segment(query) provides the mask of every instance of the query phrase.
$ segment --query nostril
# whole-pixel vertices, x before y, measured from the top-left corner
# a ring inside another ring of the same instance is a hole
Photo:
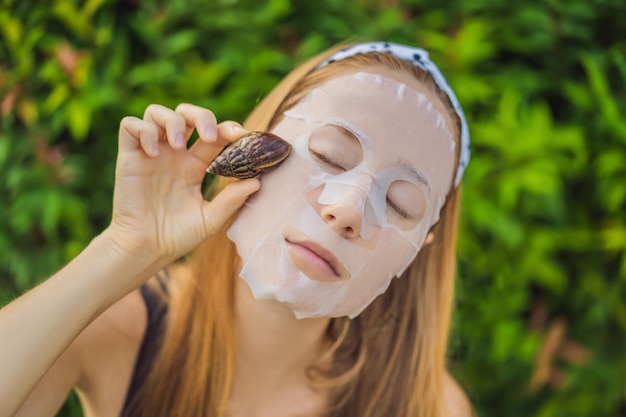
[[[359,235],[360,218],[360,214],[350,206],[339,204],[332,204],[322,208],[320,215],[324,221],[337,233],[342,236],[351,238]]]

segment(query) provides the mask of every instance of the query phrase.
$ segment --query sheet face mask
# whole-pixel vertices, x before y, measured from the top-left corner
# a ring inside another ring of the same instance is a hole
[[[292,143],[294,150],[280,168],[263,176],[261,189],[243,207],[227,235],[235,243],[242,262],[241,276],[249,286],[255,299],[275,299],[289,306],[298,318],[357,316],[403,272],[415,257],[432,225],[437,221],[453,176],[455,156],[455,144],[442,104],[431,103],[428,92],[414,90],[393,79],[361,71],[332,80],[312,91],[284,116],[273,132]]]

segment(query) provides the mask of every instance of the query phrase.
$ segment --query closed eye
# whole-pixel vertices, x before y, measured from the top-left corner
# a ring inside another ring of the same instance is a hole
[[[391,200],[388,197],[386,200],[387,205],[395,212],[403,218],[406,219],[411,219],[412,217],[403,209],[396,204]]]
[[[340,165],[330,160],[329,158],[322,154],[312,149],[308,149],[313,157],[318,161],[328,166],[342,171],[346,171],[346,169]]]

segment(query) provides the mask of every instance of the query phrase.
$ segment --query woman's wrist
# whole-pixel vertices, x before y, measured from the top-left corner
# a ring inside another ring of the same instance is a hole
[[[141,239],[133,239],[126,235],[124,232],[113,226],[109,226],[98,236],[91,242],[96,245],[109,257],[112,262],[147,267],[159,260],[158,255],[150,253],[148,242],[142,244]]]
[[[106,295],[102,308],[106,308],[131,291],[141,285],[162,268],[167,265],[168,261],[153,254],[148,250],[141,250],[138,246],[134,248],[127,245],[128,241],[124,241],[116,231],[110,227],[95,237],[75,261],[81,262],[81,258],[85,259],[86,268],[91,268],[90,278],[94,280],[90,283],[100,288],[99,292]]]

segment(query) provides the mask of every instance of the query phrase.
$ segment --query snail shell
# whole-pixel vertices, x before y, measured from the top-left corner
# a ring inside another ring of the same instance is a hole
[[[287,158],[291,151],[291,145],[281,138],[276,135],[267,132],[253,131],[243,137],[223,150],[209,166],[206,172],[222,176],[244,179],[255,177],[262,173],[267,172],[275,168]]]

